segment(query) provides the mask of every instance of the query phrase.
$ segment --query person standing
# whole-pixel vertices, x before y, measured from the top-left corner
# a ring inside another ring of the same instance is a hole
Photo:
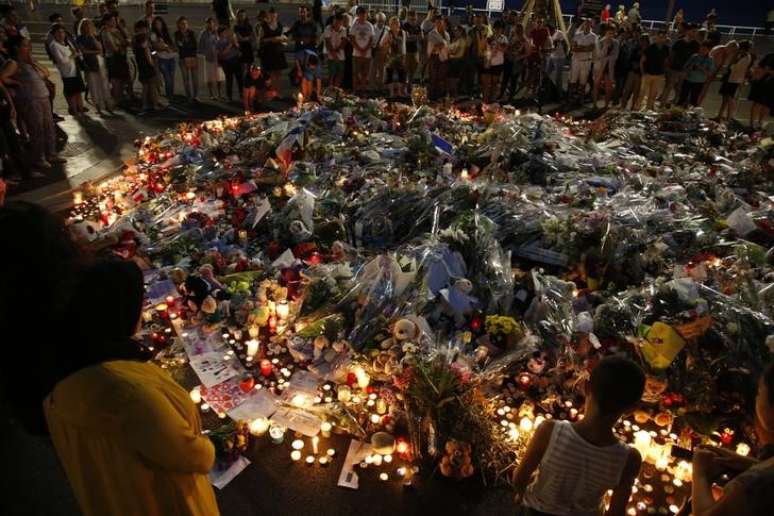
[[[638,102],[642,80],[641,59],[643,54],[650,44],[650,36],[646,33],[640,35],[637,46],[632,48],[626,57],[625,66],[627,73],[621,96],[619,105],[621,109],[626,109],[631,98],[631,109],[638,109]]]
[[[155,54],[158,69],[163,77],[165,89],[165,95],[168,101],[172,102],[174,94],[175,78],[175,63],[177,55],[176,47],[171,37],[166,23],[160,15],[153,18],[149,38],[152,50]]]
[[[435,17],[434,28],[428,32],[427,37],[428,73],[429,77],[428,94],[429,99],[434,100],[438,100],[447,94],[447,68],[449,41],[449,37],[445,30],[445,24],[442,17],[439,15]]]
[[[67,161],[57,156],[55,127],[49,100],[49,89],[46,83],[49,76],[48,70],[33,60],[30,40],[19,35],[9,36],[6,45],[9,57],[0,73],[0,81],[14,88],[16,113],[24,124],[28,133],[32,168],[39,171],[50,169],[53,164],[60,164]]]
[[[615,29],[608,25],[605,31],[604,37],[598,43],[596,49],[596,60],[594,66],[594,72],[595,78],[593,92],[593,99],[594,107],[597,107],[598,96],[600,87],[604,84],[605,88],[605,109],[608,108],[613,92],[615,66],[620,50],[620,46],[618,41],[615,37]]]
[[[311,20],[308,6],[303,4],[298,7],[299,19],[294,22],[289,31],[293,38],[295,44],[296,78],[299,82],[295,85],[300,85],[301,76],[299,74],[301,69],[303,68],[302,63],[306,58],[306,49],[316,53],[318,41],[318,27],[316,23]]]
[[[125,35],[124,31],[117,26],[118,18],[116,14],[112,13],[108,13],[103,17],[101,38],[103,47],[105,53],[108,75],[111,85],[111,96],[117,102],[124,97],[124,91],[132,89],[127,53],[129,42]]]
[[[75,117],[79,117],[85,115],[82,94],[85,90],[85,86],[76,62],[81,56],[80,52],[68,41],[65,27],[62,25],[58,25],[53,28],[54,39],[50,44],[50,49],[52,57],[60,73],[63,84],[63,92],[68,105],[68,112]]]
[[[707,34],[706,39],[713,47],[719,44],[722,40],[722,36],[721,32],[716,28],[717,15],[708,15],[705,23],[706,27]]]
[[[63,317],[71,339],[79,345],[65,353],[57,353],[59,379],[43,402],[43,410],[52,442],[82,512],[86,516],[121,514],[216,516],[220,513],[207,474],[215,464],[215,449],[209,438],[203,434],[199,413],[186,391],[160,367],[147,361],[147,357],[133,337],[139,325],[143,299],[143,275],[134,261],[98,261],[78,274]],[[98,317],[90,321],[74,307],[88,301],[96,304]],[[106,284],[122,292],[121,296],[112,295]]]
[[[676,32],[682,30],[683,25],[684,21],[684,11],[681,7],[675,14],[671,27],[671,31]]]
[[[621,27],[625,24],[626,20],[626,16],[625,7],[623,4],[619,4],[618,9],[615,16],[615,20],[618,26]]]
[[[657,34],[654,41],[645,51],[641,59],[641,67],[642,81],[640,95],[636,105],[641,106],[645,96],[647,96],[647,109],[652,111],[655,107],[655,103],[658,92],[663,87],[665,80],[665,73],[669,50],[666,44],[666,31],[660,30]]]
[[[237,97],[241,99],[242,89],[242,67],[240,61],[240,53],[235,35],[231,29],[227,26],[222,26],[217,29],[218,36],[218,40],[216,44],[218,55],[218,62],[222,69],[225,76],[225,80],[226,96],[229,102],[233,102],[233,87],[235,83],[237,87]]]
[[[752,63],[752,57],[750,53],[751,45],[749,41],[740,41],[739,47],[724,76],[719,92],[722,97],[722,102],[718,113],[717,118],[721,120],[730,120],[734,119],[736,104],[736,99],[740,85],[745,81],[749,69]]]
[[[570,82],[570,95],[574,94],[583,99],[591,70],[593,54],[597,44],[597,36],[591,32],[591,25],[590,20],[584,19],[581,25],[580,30],[575,33],[572,43],[572,57],[569,84]]]
[[[606,24],[607,24],[611,17],[611,6],[610,4],[606,4],[600,14],[600,22]]]
[[[269,74],[274,88],[279,89],[280,82],[282,73],[288,66],[285,56],[284,48],[287,43],[288,39],[283,33],[283,26],[278,20],[277,12],[273,6],[268,11],[266,21],[262,23],[262,34],[260,42],[260,53],[262,70]]]
[[[230,0],[212,0],[212,10],[215,15],[216,20],[219,26],[228,26],[233,16],[232,13],[232,9],[230,4]]]
[[[132,45],[134,55],[137,62],[138,78],[142,86],[142,107],[144,113],[160,110],[162,107],[158,100],[158,74],[156,64],[152,54],[150,41],[148,35],[148,27],[145,20],[140,20],[134,24],[135,34],[133,38]]]
[[[662,104],[668,107],[670,103],[670,97],[673,91],[675,102],[681,93],[682,85],[686,75],[685,65],[693,55],[698,53],[700,45],[696,39],[697,26],[690,24],[685,26],[685,31],[681,37],[673,44],[669,55],[668,66],[666,73],[666,85],[659,99]]]
[[[376,15],[376,23],[374,27],[374,32],[373,55],[370,79],[373,91],[379,92],[383,90],[385,83],[384,76],[387,54],[387,48],[382,45],[386,34],[390,31],[386,24],[386,15],[380,11]]]
[[[550,38],[552,49],[548,57],[546,64],[546,74],[560,93],[562,90],[562,74],[567,58],[567,46],[565,34],[551,23],[548,27],[551,35]]]
[[[627,20],[628,24],[631,26],[640,24],[641,18],[639,8],[640,7],[639,2],[634,2],[631,8],[628,13]]]
[[[331,24],[327,26],[323,34],[324,44],[328,67],[328,74],[329,86],[337,87],[341,87],[344,75],[345,55],[345,48],[347,37],[347,31],[344,25],[344,15],[341,13],[336,13],[333,18]]]
[[[381,45],[385,48],[386,56],[386,81],[389,91],[390,97],[405,97],[408,93],[406,90],[406,73],[405,69],[406,55],[406,32],[401,29],[401,25],[399,20],[396,16],[392,16],[389,22],[389,29],[383,38]]]
[[[350,37],[353,47],[353,90],[355,94],[359,94],[366,93],[368,86],[368,79],[372,54],[372,48],[374,37],[374,28],[372,24],[366,20],[367,8],[362,6],[357,6],[357,17],[350,30]]]
[[[699,100],[702,88],[704,84],[711,75],[713,71],[714,62],[709,55],[711,45],[706,41],[700,48],[698,53],[693,54],[687,62],[685,67],[686,77],[682,86],[678,104],[684,107],[688,105],[695,106],[699,106]]]
[[[406,34],[406,67],[407,83],[410,88],[413,83],[414,77],[419,64],[419,55],[421,39],[421,29],[417,21],[417,15],[415,10],[408,10],[406,20],[403,22],[402,27]]]
[[[255,56],[255,33],[246,10],[240,8],[237,12],[236,22],[234,26],[234,33],[236,37],[240,54],[241,71],[243,77],[247,74],[254,62]]]
[[[754,129],[761,129],[764,122],[774,108],[774,53],[770,53],[760,60],[752,71],[751,85],[748,99],[752,102],[750,118],[751,127]]]
[[[103,108],[112,114],[112,101],[107,83],[105,79],[104,60],[102,56],[102,46],[97,36],[95,24],[89,19],[83,18],[80,24],[80,34],[77,38],[78,45],[83,55],[83,65],[91,101],[101,116]]]
[[[197,42],[195,34],[189,27],[189,23],[186,17],[182,16],[177,19],[177,30],[174,35],[175,43],[179,57],[179,65],[187,98],[189,102],[198,102],[198,90],[199,84]]]
[[[217,22],[214,18],[210,17],[206,19],[206,25],[200,36],[198,46],[198,52],[204,56],[205,60],[205,71],[206,81],[210,96],[212,100],[218,100],[222,98],[222,88],[225,77],[224,72],[218,62],[218,27]]]
[[[449,94],[453,97],[457,96],[459,92],[458,85],[465,67],[465,59],[470,44],[465,27],[459,23],[453,30],[452,40],[449,46],[448,77]],[[504,91],[505,85],[504,85],[501,91]]]

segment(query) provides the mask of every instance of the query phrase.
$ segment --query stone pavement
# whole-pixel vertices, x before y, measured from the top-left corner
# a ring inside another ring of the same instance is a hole
[[[63,156],[68,158],[68,163],[52,170],[46,178],[25,183],[9,191],[9,197],[36,201],[58,211],[70,205],[73,191],[87,181],[96,181],[117,172],[125,161],[135,154],[134,140],[144,135],[152,134],[181,122],[211,119],[221,114],[242,112],[240,105],[203,100],[200,104],[192,105],[178,101],[162,112],[147,116],[138,116],[139,109],[118,110],[115,116],[98,116],[93,111],[82,121],[65,115],[65,121],[59,124]],[[68,5],[46,5],[42,6],[32,14],[22,13],[33,37],[33,54],[38,61],[48,67],[61,93],[61,84],[58,73],[46,54],[42,44],[49,25],[48,16],[55,12],[62,14],[67,21],[71,20]],[[212,13],[208,4],[196,4],[170,3],[165,18],[171,28],[179,15],[188,16],[193,29],[197,32],[203,28],[204,19]],[[287,0],[280,3],[273,3],[280,13],[280,21],[287,27],[296,19],[299,0]],[[717,83],[703,105],[710,116],[714,116],[720,106]],[[737,110],[737,118],[744,123],[749,119],[749,103],[746,99],[747,88],[743,88]],[[122,16],[130,23],[142,13],[140,5],[125,5],[121,7]],[[244,4],[237,2],[233,8],[246,7],[254,20],[257,10],[269,8],[268,3]],[[54,109],[63,116],[67,112],[64,98],[58,92]],[[182,82],[178,73],[175,93],[182,94]],[[206,86],[200,80],[200,98],[205,100]],[[291,92],[286,78],[281,85],[281,92]],[[576,116],[589,116],[589,111],[581,110],[570,113]],[[557,110],[557,105],[545,106],[544,113]],[[90,7],[89,15],[96,15],[96,7]],[[288,104],[278,103],[275,109],[283,109]],[[763,40],[766,46],[771,46],[769,40]]]

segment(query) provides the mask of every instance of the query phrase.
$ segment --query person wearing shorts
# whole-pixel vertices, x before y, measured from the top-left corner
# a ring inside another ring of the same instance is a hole
[[[325,45],[325,52],[327,59],[329,86],[341,87],[344,75],[345,63],[345,49],[347,37],[347,30],[344,26],[344,15],[338,12],[333,18],[332,23],[327,26],[323,34],[323,38]]]
[[[739,49],[733,58],[724,76],[719,92],[722,97],[722,103],[717,118],[722,120],[727,119],[733,119],[735,114],[736,102],[736,98],[739,87],[745,80],[748,71],[752,63],[752,57],[750,53],[751,45],[749,41],[741,41],[739,44]]]
[[[589,19],[584,19],[579,31],[574,36],[572,42],[572,56],[569,82],[571,95],[574,93],[581,97],[585,96],[585,91],[591,69],[594,50],[597,44],[597,36],[591,32],[591,25]]]

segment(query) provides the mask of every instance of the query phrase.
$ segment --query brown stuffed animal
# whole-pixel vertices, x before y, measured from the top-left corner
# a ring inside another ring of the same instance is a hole
[[[474,471],[471,455],[472,449],[471,444],[451,439],[446,442],[445,449],[445,454],[441,460],[440,465],[440,471],[444,476],[459,479],[463,479],[471,476]]]

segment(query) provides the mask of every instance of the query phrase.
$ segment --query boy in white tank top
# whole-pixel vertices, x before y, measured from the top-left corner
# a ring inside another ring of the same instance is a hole
[[[639,452],[618,440],[612,429],[623,414],[634,408],[641,398],[645,383],[645,376],[641,368],[631,360],[621,357],[606,357],[600,361],[592,371],[586,390],[584,418],[577,422],[547,420],[537,428],[515,473],[517,501],[523,504],[525,514],[540,515],[597,516],[603,513],[607,516],[623,516],[631,493],[632,484],[638,475],[642,461]],[[603,497],[610,488],[614,491],[607,512],[603,506]]]

